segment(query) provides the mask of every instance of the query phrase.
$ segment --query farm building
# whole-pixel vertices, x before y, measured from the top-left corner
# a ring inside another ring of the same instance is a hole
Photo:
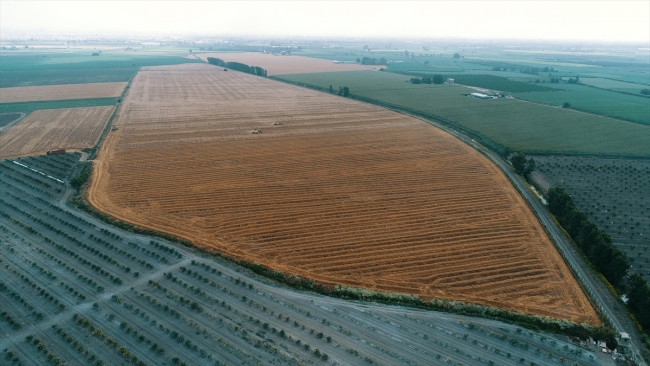
[[[446,82],[448,84],[453,84],[455,83],[455,79],[451,78],[448,78]]]
[[[480,93],[471,93],[470,96],[474,98],[483,99],[493,99],[493,96],[488,95]]]

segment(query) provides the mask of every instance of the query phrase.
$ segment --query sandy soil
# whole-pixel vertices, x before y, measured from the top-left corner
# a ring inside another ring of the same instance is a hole
[[[61,85],[39,86],[0,88],[0,103],[24,102],[29,101],[64,100],[71,99],[83,99],[98,98],[119,97],[128,83],[124,82],[111,82],[108,83],[70,84]]]
[[[94,146],[98,140],[115,107],[111,106],[98,107],[48,110],[41,110],[35,111],[0,135],[0,159],[13,158],[23,156],[44,154],[48,150],[57,148],[80,149]]]
[[[116,121],[117,130],[110,132],[100,152],[88,197],[93,206],[120,219],[187,239],[193,243],[279,270],[323,282],[472,302],[523,312],[598,324],[595,312],[533,214],[502,173],[488,159],[451,136],[420,121],[373,106],[244,74],[212,68],[200,70],[195,67],[141,71],[135,78]]]
[[[219,58],[227,62],[238,62],[246,64],[250,66],[258,66],[267,70],[269,76],[273,75],[321,72],[347,71],[377,69],[381,66],[365,66],[354,64],[335,64],[329,60],[297,56],[275,56],[270,54],[254,53],[202,53],[197,55],[202,59],[207,61],[207,57],[212,57]]]

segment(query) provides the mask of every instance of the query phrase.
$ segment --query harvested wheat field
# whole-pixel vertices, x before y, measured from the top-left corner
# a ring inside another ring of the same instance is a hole
[[[0,103],[7,103],[33,101],[62,100],[100,98],[119,97],[122,93],[127,84],[126,82],[111,82],[109,83],[71,84],[59,85],[38,86],[20,87],[0,88]]]
[[[0,135],[0,159],[13,158],[23,156],[43,154],[48,150],[56,148],[79,149],[95,146],[115,107],[111,106],[102,107],[44,110],[37,110]]]
[[[531,212],[503,174],[484,156],[447,134],[419,120],[359,102],[283,84],[262,78],[206,65],[202,68],[167,67],[138,73],[119,112],[116,131],[110,132],[100,152],[87,198],[96,208],[128,222],[184,238],[199,246],[321,282],[472,302],[521,312],[596,324],[599,318]]]
[[[356,64],[334,64],[333,61],[308,57],[296,56],[284,56],[250,52],[252,53],[205,53],[197,54],[197,56],[206,61],[208,57],[212,57],[219,58],[227,62],[238,62],[246,64],[250,66],[258,66],[267,70],[268,76],[286,74],[345,71],[377,69],[381,66],[364,66]]]

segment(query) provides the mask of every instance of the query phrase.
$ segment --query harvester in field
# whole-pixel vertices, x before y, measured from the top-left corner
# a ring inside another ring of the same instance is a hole
[[[67,151],[64,149],[52,149],[47,151],[47,155],[52,155],[63,154]]]

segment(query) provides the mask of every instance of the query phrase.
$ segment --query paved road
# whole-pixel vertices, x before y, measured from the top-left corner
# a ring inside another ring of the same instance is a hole
[[[575,276],[579,278],[586,290],[612,325],[616,331],[629,333],[632,338],[631,348],[635,356],[638,366],[648,366],[640,356],[643,346],[640,334],[625,311],[624,307],[607,288],[601,280],[593,272],[584,261],[581,255],[573,245],[571,240],[554,221],[551,214],[544,204],[528,189],[524,180],[514,172],[513,168],[498,155],[479,144],[469,137],[429,119],[421,117],[397,109],[394,111],[417,118],[433,125],[451,134],[479,151],[495,163],[506,175],[528,203],[554,242],[567,263],[573,271]]]

